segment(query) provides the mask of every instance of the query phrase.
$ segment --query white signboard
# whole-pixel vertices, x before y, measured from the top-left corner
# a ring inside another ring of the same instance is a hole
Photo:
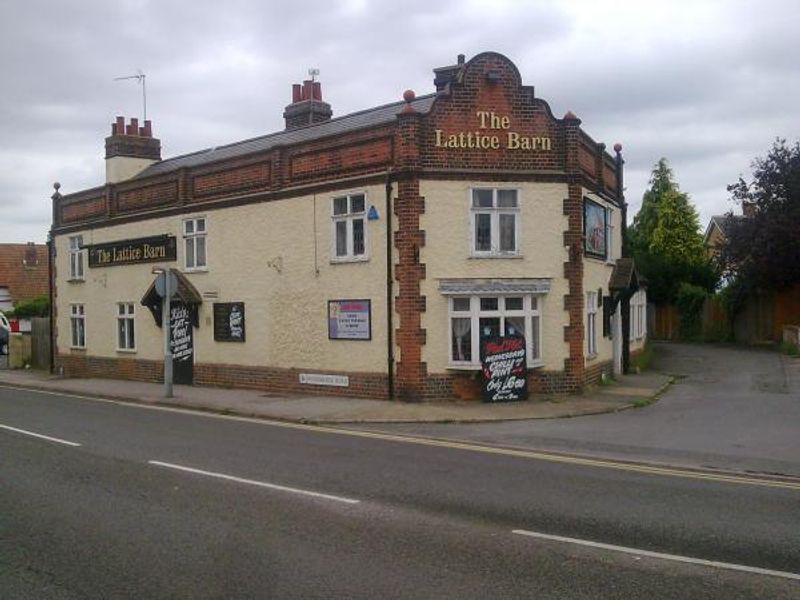
[[[308,373],[299,373],[299,381],[301,384],[322,385],[344,387],[349,387],[349,376]]]
[[[363,299],[357,300],[328,300],[328,323],[329,339],[360,340],[371,340],[371,301]]]

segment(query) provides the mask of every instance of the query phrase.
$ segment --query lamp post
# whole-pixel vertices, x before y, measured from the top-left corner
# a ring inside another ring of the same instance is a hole
[[[162,291],[159,288],[163,289],[162,320],[162,328],[164,332],[164,394],[166,398],[173,398],[173,360],[170,341],[170,303],[173,292],[171,283],[172,275],[168,267],[154,267],[151,273],[158,274],[158,279],[156,282],[156,292]]]

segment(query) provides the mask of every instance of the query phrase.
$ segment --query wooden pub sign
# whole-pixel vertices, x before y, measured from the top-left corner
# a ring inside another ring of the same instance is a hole
[[[88,252],[88,266],[92,268],[151,262],[177,261],[177,243],[176,236],[164,235],[132,239],[83,246]]]

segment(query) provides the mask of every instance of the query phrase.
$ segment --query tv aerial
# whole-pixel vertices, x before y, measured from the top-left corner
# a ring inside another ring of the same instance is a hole
[[[143,121],[147,120],[146,119],[146,75],[141,69],[137,69],[137,73],[133,75],[129,76],[115,77],[114,79],[115,81],[136,79],[142,86],[143,115]]]

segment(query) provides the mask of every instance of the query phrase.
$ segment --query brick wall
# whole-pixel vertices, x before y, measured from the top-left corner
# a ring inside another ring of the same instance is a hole
[[[42,244],[0,244],[0,286],[8,288],[12,301],[27,299],[42,294],[48,294],[48,269],[47,246]]]

